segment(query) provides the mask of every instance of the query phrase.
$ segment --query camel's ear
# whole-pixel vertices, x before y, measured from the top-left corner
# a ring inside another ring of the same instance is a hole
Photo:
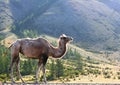
[[[62,34],[62,37],[68,37],[64,34]]]

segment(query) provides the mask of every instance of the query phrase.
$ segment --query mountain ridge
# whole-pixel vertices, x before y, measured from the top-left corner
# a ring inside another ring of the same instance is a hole
[[[98,50],[109,50],[109,48],[119,50],[120,32],[119,28],[120,24],[119,23],[120,19],[120,15],[119,11],[113,10],[116,8],[110,7],[109,7],[107,3],[103,1],[97,0],[90,0],[92,1],[84,0],[67,0],[69,1],[61,0],[56,1],[54,0],[46,1],[42,0],[38,1],[39,0],[34,1],[34,0],[29,1],[29,0],[24,1],[22,0],[12,0],[4,1],[2,0],[0,3],[2,7],[1,9],[0,7],[1,11],[2,9],[0,17],[4,17],[7,16],[6,19],[0,20],[3,22],[1,26],[1,29],[7,29],[5,28],[11,29],[11,32],[14,33],[20,37],[24,37],[24,34],[23,34],[25,30],[34,30],[38,32],[38,34],[44,34],[51,35],[55,37],[58,37],[59,35],[64,33],[74,37],[74,43],[79,46],[87,49]],[[117,2],[115,1],[107,0],[109,1],[107,2]],[[5,9],[6,10],[8,10],[6,15]],[[27,5],[25,4],[28,3]],[[50,5],[48,4],[51,3]]]

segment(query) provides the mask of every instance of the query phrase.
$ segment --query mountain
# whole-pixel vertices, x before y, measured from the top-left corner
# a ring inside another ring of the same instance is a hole
[[[115,50],[113,51],[119,50],[120,46],[119,47],[120,37],[120,28],[119,30],[120,24],[120,0],[1,0],[0,3],[0,30],[2,35],[10,34],[3,31],[7,29],[8,29],[7,32],[10,32],[20,37],[24,37],[26,30],[32,30],[36,33],[41,34],[45,34],[50,35],[56,37],[64,33],[68,35],[73,36],[74,40],[74,44],[78,45],[77,46],[96,51],[96,50],[100,51],[101,50]]]

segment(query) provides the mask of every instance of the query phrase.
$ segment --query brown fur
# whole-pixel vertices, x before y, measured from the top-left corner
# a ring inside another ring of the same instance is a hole
[[[38,66],[38,68],[36,72],[36,80],[38,83],[38,76],[40,68],[41,66],[42,68],[42,69],[44,76],[43,74],[44,78],[44,82],[46,82],[45,71],[45,65],[49,56],[53,57],[54,58],[59,58],[63,56],[65,54],[66,50],[66,45],[70,40],[71,42],[72,38],[67,36],[63,34],[63,35],[60,36],[59,41],[59,45],[58,47],[54,47],[46,40],[42,38],[32,39],[19,39],[16,41],[10,46],[11,50],[11,66],[10,64],[11,76],[12,82],[14,82],[13,78],[12,74],[13,76],[13,64],[16,63],[16,66],[18,75],[22,81],[23,82],[24,82],[20,73],[19,68],[19,61],[20,63],[19,53],[23,54],[24,55],[29,58],[38,59],[39,59]]]

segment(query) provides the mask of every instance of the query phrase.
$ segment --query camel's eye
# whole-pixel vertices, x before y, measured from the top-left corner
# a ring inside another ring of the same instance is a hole
[[[66,38],[67,37],[62,37],[60,38],[65,40]]]

